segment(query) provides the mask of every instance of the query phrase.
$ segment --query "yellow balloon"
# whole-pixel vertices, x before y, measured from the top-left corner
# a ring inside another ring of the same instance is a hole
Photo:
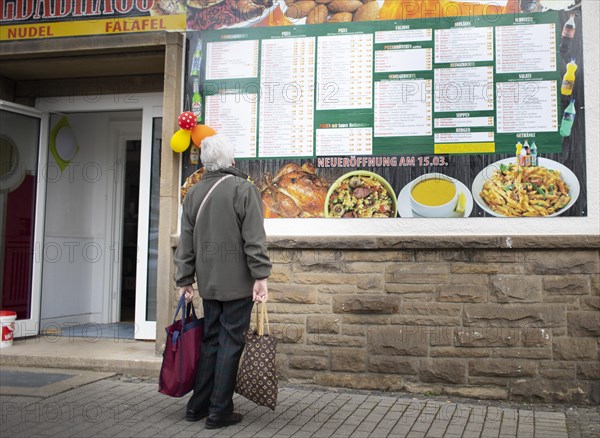
[[[191,131],[189,130],[180,129],[174,133],[170,141],[170,145],[173,151],[179,153],[184,152],[189,147],[191,139]]]

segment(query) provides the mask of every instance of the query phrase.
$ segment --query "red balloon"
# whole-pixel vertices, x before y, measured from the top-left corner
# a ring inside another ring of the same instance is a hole
[[[180,128],[186,130],[190,130],[197,125],[197,119],[194,113],[190,111],[186,112],[181,113],[178,119],[178,123]]]

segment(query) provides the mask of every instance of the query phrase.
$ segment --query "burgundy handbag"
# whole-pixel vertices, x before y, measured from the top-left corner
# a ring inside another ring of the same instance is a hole
[[[182,397],[191,391],[194,386],[197,366],[200,356],[200,345],[204,331],[204,318],[198,319],[193,304],[189,303],[185,307],[185,298],[183,294],[179,301],[173,322],[170,326],[166,327],[167,339],[163,355],[163,359],[159,377],[159,392],[173,397]],[[180,309],[186,311],[181,320],[176,319]]]

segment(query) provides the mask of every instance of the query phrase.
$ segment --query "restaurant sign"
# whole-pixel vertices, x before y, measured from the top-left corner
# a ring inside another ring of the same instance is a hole
[[[0,41],[8,41],[44,38],[82,36],[91,35],[174,30],[185,30],[186,5],[183,0],[0,0]]]

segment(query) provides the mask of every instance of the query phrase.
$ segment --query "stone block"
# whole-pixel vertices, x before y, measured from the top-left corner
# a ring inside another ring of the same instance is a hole
[[[549,275],[595,274],[600,273],[600,260],[598,250],[582,251],[575,251],[536,251],[527,255],[525,263],[528,268],[529,272],[536,274]]]
[[[274,302],[269,304],[269,315],[278,313],[283,314],[292,314],[292,315],[300,313],[307,314],[331,314],[331,305],[306,304],[278,303]]]
[[[594,360],[598,360],[598,344],[596,339],[592,338],[568,337],[561,337],[553,339],[553,351],[555,360],[579,361]]]
[[[331,353],[331,371],[363,372],[366,368],[366,351],[362,349],[343,349],[332,348]]]
[[[497,249],[493,250],[475,250],[471,251],[472,255],[472,261],[478,263],[501,263],[510,265],[512,264],[521,263],[523,259],[523,255],[521,252],[513,250]]]
[[[511,377],[532,377],[537,375],[538,368],[538,364],[536,361],[528,360],[498,359],[492,359],[470,360],[468,366],[469,376]]]
[[[586,337],[600,337],[600,312],[596,311],[575,311],[571,312],[567,312],[567,331],[569,336]]]
[[[511,398],[516,399],[539,402],[559,402],[579,404],[588,404],[593,403],[593,398],[592,385],[586,381],[566,381],[560,380],[530,379],[517,379],[509,383],[509,394]]]
[[[514,327],[495,327],[468,327],[456,330],[455,343],[456,347],[509,347],[518,345],[519,341],[519,329]]]
[[[390,283],[385,283],[385,290],[387,293],[394,294],[412,295],[421,297],[425,295],[426,296],[428,295],[433,296],[436,289],[436,284],[429,284],[425,283],[419,284]]]
[[[593,361],[591,362],[581,362],[577,364],[577,378],[583,380],[595,380],[600,381],[600,363],[597,361]]]
[[[314,383],[321,386],[336,387],[382,391],[400,391],[403,387],[403,382],[402,377],[394,375],[379,375],[375,374],[369,375],[362,375],[358,379],[356,374],[340,373],[317,373],[314,378]]]
[[[364,291],[365,292],[377,292],[381,293],[384,288],[384,276],[381,274],[358,274],[356,278],[357,291],[360,293]]]
[[[289,363],[289,367],[294,369],[309,370],[324,370],[328,369],[329,365],[329,359],[324,357],[304,356],[290,356],[288,359]]]
[[[374,326],[369,328],[367,337],[370,354],[405,356],[427,356],[428,342],[426,334],[422,331],[416,330],[412,327],[408,328],[400,326],[384,327],[378,327]]]
[[[395,324],[411,326],[421,326],[425,327],[430,326],[460,326],[461,322],[461,317],[430,316],[414,315],[393,315],[391,318],[391,324]]]
[[[333,312],[338,313],[373,314],[371,313],[388,314],[397,313],[399,308],[399,298],[387,295],[371,296],[345,295],[347,296],[335,296],[333,302]]]
[[[422,283],[425,281],[436,284],[446,282],[449,274],[449,263],[394,263],[387,265],[386,274],[386,282],[392,283],[417,284]]]
[[[591,296],[587,297],[582,297],[581,299],[582,309],[587,309],[596,311],[600,311],[600,296]]]
[[[394,356],[388,356],[370,355],[368,358],[368,371],[376,373],[399,374],[403,374],[416,375],[418,372],[418,360],[416,359],[406,358]]]
[[[576,364],[571,362],[566,362],[551,360],[545,361],[540,361],[539,366],[539,373],[540,377],[548,379],[558,379],[567,380],[567,381],[576,379]]]
[[[269,283],[289,283],[291,279],[292,274],[290,265],[273,264],[271,275],[269,278]]]
[[[422,394],[431,395],[438,395],[442,394],[443,389],[442,385],[429,384],[419,383],[421,382],[406,381],[403,386],[403,390],[410,393]]]
[[[279,343],[303,343],[305,335],[305,326],[296,324],[270,324],[273,335]]]
[[[342,324],[350,324],[373,325],[390,325],[390,316],[386,315],[358,315],[348,314],[342,316]]]
[[[510,358],[531,359],[539,360],[544,359],[552,359],[552,350],[550,347],[546,348],[529,348],[512,347],[508,348],[492,348],[492,357]]]
[[[541,329],[534,326],[527,326],[520,328],[520,345],[526,347],[551,347],[552,338],[549,330],[542,328]]]
[[[487,287],[489,284],[489,276],[486,274],[451,274],[449,278],[451,284],[457,285],[478,286],[483,286]]]
[[[479,285],[481,286],[459,285],[441,285],[437,287],[438,301],[443,302],[466,303],[480,303],[487,302],[488,298],[488,290],[487,286]]]
[[[323,334],[336,334],[340,333],[340,329],[341,323],[340,318],[332,315],[333,316],[308,316],[306,325],[308,333]]]
[[[379,274],[383,279],[386,268],[386,264],[382,262],[366,262],[349,262],[345,267],[345,272],[353,274]]]
[[[315,304],[317,301],[317,291],[315,287],[298,286],[293,284],[273,283],[269,283],[270,301],[274,303],[285,303],[308,304]]]
[[[355,250],[348,250],[344,252],[344,259],[350,262],[409,262],[414,261],[414,250],[379,250],[375,251]]]
[[[422,382],[431,383],[447,383],[456,384],[465,383],[466,365],[464,360],[458,359],[446,359],[438,358],[436,359],[421,359],[419,367],[419,377]]]
[[[362,325],[350,324],[345,324],[343,325],[342,326],[342,334],[346,336],[366,336],[367,334],[367,327]]]
[[[292,356],[308,356],[329,357],[330,351],[330,347],[313,346],[282,344],[278,344],[277,349],[277,353],[280,354]]]
[[[440,347],[432,347],[429,353],[431,357],[446,357],[469,358],[483,358],[491,356],[491,349],[487,348],[473,348],[453,347],[444,346]]]
[[[591,290],[590,286],[589,277],[586,275],[552,275],[543,277],[543,287],[544,291],[550,294],[569,295],[585,295],[589,294]]]
[[[593,295],[600,296],[600,275],[594,275],[590,277],[590,286],[591,292]]]
[[[325,273],[306,272],[298,273],[294,273],[294,283],[301,284],[317,284],[324,285],[333,284],[337,285],[342,284],[356,284],[356,276],[352,274],[341,274],[339,269],[332,273],[325,272]]]
[[[349,336],[334,334],[312,334],[307,337],[307,343],[310,345],[320,345],[336,347],[364,347],[366,343],[365,336]]]
[[[461,312],[462,306],[459,304],[437,303],[426,302],[424,303],[415,303],[411,302],[409,303],[404,303],[400,310],[400,314],[415,315],[437,316],[454,317],[461,316]]]
[[[505,387],[495,387],[473,386],[460,386],[454,385],[452,386],[444,386],[442,390],[444,394],[451,396],[471,398],[474,399],[499,400],[504,400],[508,399],[508,389]]]
[[[514,269],[518,265],[506,265],[495,263],[453,263],[451,266],[451,274],[491,274],[510,273],[514,273]]]
[[[319,285],[315,286],[319,295],[326,295],[347,294],[353,294],[357,292],[356,285],[354,284],[349,284],[345,285]]]
[[[499,304],[465,304],[464,308],[463,325],[489,325],[497,327],[531,326],[540,327],[555,327],[566,326],[566,316],[561,305],[555,305],[536,304],[528,305]]]
[[[542,281],[541,277],[533,276],[509,275],[495,275],[491,277],[491,288],[490,297],[492,302],[501,303],[533,303],[542,301]]]
[[[302,315],[295,315],[275,314],[271,314],[269,311],[269,323],[289,324],[304,325],[306,321],[306,316]],[[254,323],[256,320],[256,313],[254,313],[251,319],[251,323]]]
[[[451,326],[434,325],[427,327],[429,342],[430,346],[450,346],[454,345],[454,334],[456,328]]]
[[[295,266],[301,266],[310,268],[314,266],[316,272],[319,266],[324,266],[328,271],[328,267],[337,268],[340,272],[345,265],[344,251],[336,249],[316,249],[314,250],[302,250],[299,255],[294,261]]]

